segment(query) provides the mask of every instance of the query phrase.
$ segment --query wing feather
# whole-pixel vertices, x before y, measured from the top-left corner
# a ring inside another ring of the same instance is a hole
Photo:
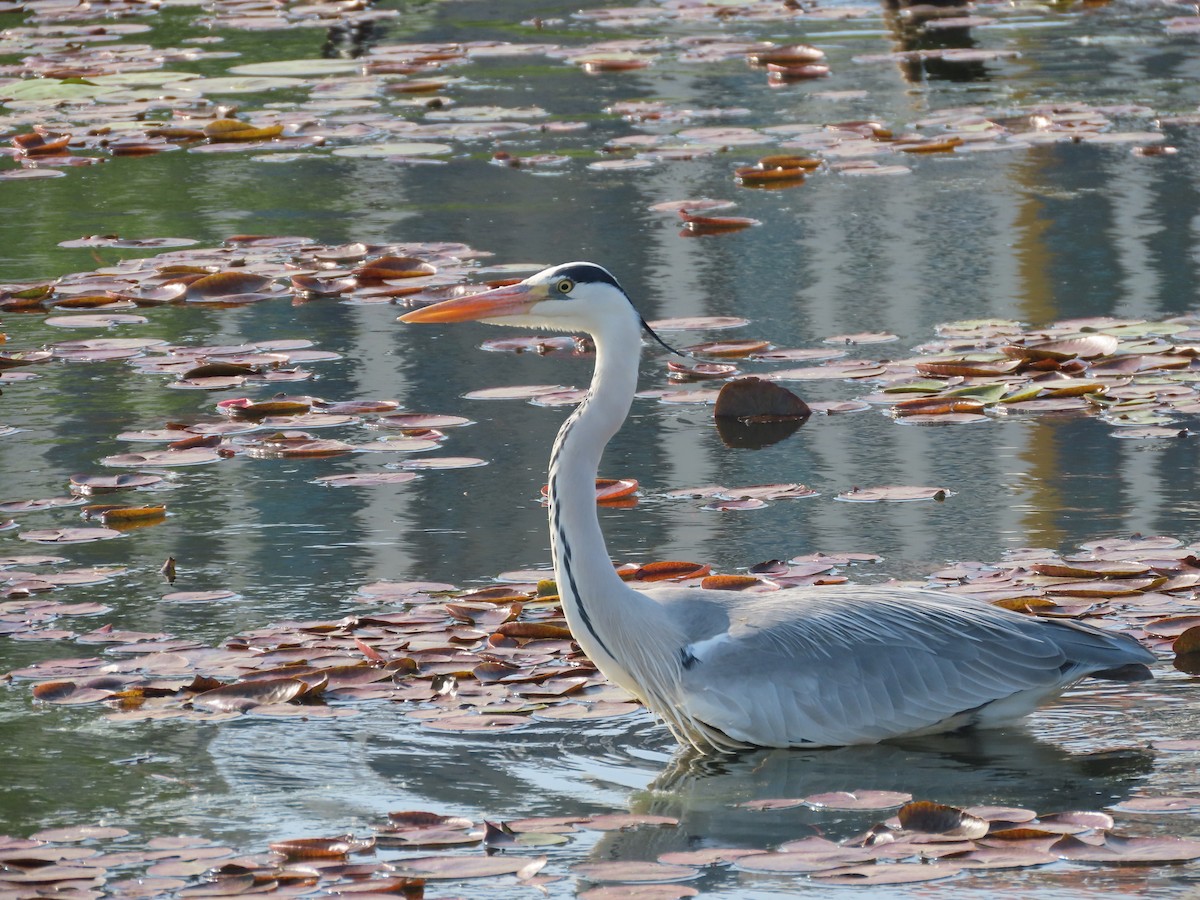
[[[1018,697],[1028,699],[1028,709],[1088,673],[1087,665],[1067,655],[1075,642],[1109,665],[1138,660],[1127,640],[1090,629],[1074,628],[1066,641],[1064,626],[936,592],[862,587],[775,594],[729,607],[726,633],[700,635],[688,646],[697,663],[682,673],[682,702],[690,716],[737,740],[767,746],[834,745],[871,742],[928,729],[972,715],[989,704]],[[1024,703],[1014,703],[1014,716],[1023,710]]]

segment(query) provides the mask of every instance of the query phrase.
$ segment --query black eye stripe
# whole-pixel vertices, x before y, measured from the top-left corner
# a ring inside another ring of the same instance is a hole
[[[569,263],[559,267],[555,275],[555,284],[562,280],[569,280],[575,285],[598,282],[608,284],[621,290],[619,283],[608,271],[597,265],[590,263]]]

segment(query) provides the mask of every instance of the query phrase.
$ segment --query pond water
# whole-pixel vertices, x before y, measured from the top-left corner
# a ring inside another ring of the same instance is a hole
[[[214,54],[143,67],[218,77],[243,64],[374,54],[401,43],[507,42],[572,47],[632,37],[662,42],[633,48],[653,65],[591,75],[557,55],[485,52],[434,71],[440,91],[410,95],[359,82],[356,67],[331,74],[293,66],[290,86],[212,90],[246,120],[332,134],[323,145],[111,157],[95,143],[75,153],[104,163],[54,168],[62,177],[6,180],[0,187],[0,281],[36,282],[155,254],[159,249],[58,246],[86,235],[190,239],[209,249],[235,234],[303,236],[319,244],[457,242],[479,253],[477,281],[572,259],[593,259],[615,272],[647,318],[741,316],[751,323],[735,331],[667,333],[673,343],[756,337],[785,348],[827,348],[826,337],[890,332],[893,342],[842,344],[851,359],[905,359],[945,321],[999,319],[1040,327],[1062,319],[1104,316],[1151,322],[1197,315],[1200,56],[1186,6],[1140,4],[978,5],[971,27],[929,28],[901,8],[823,4],[795,16],[751,3],[646,5],[639,15],[579,18],[572,3],[381,3],[353,28],[315,27],[302,6],[279,16],[254,4],[170,2],[67,23],[149,26],[96,44],[99,53],[134,44]],[[1047,811],[1109,808],[1133,796],[1198,797],[1194,753],[1157,750],[1152,743],[1196,736],[1192,680],[1165,661],[1150,684],[1080,687],[1018,728],[982,735],[825,752],[760,752],[721,762],[688,759],[646,713],[585,722],[536,721],[513,733],[443,733],[423,727],[408,704],[363,700],[349,718],[112,721],[101,706],[39,704],[22,678],[0,689],[0,835],[80,823],[116,824],[144,837],[193,833],[250,853],[281,837],[368,831],[392,810],[427,809],[480,821],[628,811],[679,818],[678,828],[579,833],[547,851],[553,898],[587,887],[570,866],[713,846],[768,848],[812,834],[848,838],[889,813],[746,809],[736,803],[859,788],[895,790],[958,806],[993,804]],[[549,565],[545,514],[538,498],[550,445],[567,408],[462,396],[499,385],[587,385],[589,357],[481,352],[496,329],[398,326],[396,305],[275,299],[243,305],[174,304],[135,310],[147,323],[71,330],[47,321],[47,312],[5,314],[7,347],[21,351],[76,338],[139,337],[199,346],[301,338],[338,357],[310,363],[315,381],[219,392],[165,389],[169,378],[135,372],[125,361],[53,362],[21,370],[39,377],[3,384],[0,501],[65,496],[74,473],[115,474],[100,459],[139,448],[116,435],[211,417],[218,399],[288,393],[397,400],[406,409],[469,417],[435,453],[483,458],[482,467],[426,472],[410,483],[333,490],[313,478],[383,469],[375,459],[235,459],[170,471],[161,488],[138,497],[168,503],[167,521],[97,543],[45,546],[19,539],[21,530],[82,525],[73,507],[20,514],[0,539],[0,555],[57,554],[67,567],[126,566],[105,583],[59,588],[54,600],[103,603],[111,611],[53,624],[82,634],[103,624],[214,644],[281,621],[329,620],[395,606],[366,604],[356,590],[378,580],[490,585],[501,572]],[[603,474],[640,480],[641,502],[601,513],[614,560],[698,559],[723,572],[816,552],[876,553],[881,560],[842,568],[852,580],[919,579],[956,561],[995,562],[1024,547],[1067,553],[1089,540],[1145,534],[1196,542],[1200,528],[1196,438],[1124,440],[1098,415],[997,415],[967,426],[908,425],[878,411],[814,416],[794,437],[755,451],[726,448],[706,406],[643,398],[607,452]],[[963,876],[918,887],[861,887],[869,895],[1177,896],[1196,889],[1196,866],[1116,868],[1061,863]],[[114,96],[5,106],[9,135],[43,122],[78,136],[105,126],[127,134],[138,102],[152,120],[198,96],[164,101]],[[1011,124],[1010,135],[937,153],[835,152],[817,126],[870,120],[896,133],[980,132],[977,119]],[[713,39],[813,43],[826,52],[831,77],[773,84],[740,53],[699,57]],[[828,162],[802,185],[778,191],[738,186],[732,173],[801,134]],[[3,3],[1,52],[12,67],[64,47],[51,5]],[[803,481],[819,496],[721,513],[667,492],[711,484],[746,485]],[[703,895],[753,899],[829,890],[803,877],[716,869],[689,883]],[[759,226],[695,238],[654,203],[728,197]],[[492,135],[438,130],[458,107],[541,108],[543,127]],[[0,637],[0,672],[103,651],[74,641]],[[843,503],[834,498],[855,485],[942,485],[945,502]],[[1196,835],[1196,805],[1180,813],[1118,815],[1130,834]],[[874,389],[843,378],[788,383],[809,402],[851,400]],[[445,142],[444,154],[336,155],[330,150],[388,141]],[[656,119],[634,124],[607,110],[628,100],[662,101]],[[714,126],[760,130],[758,143],[678,132]],[[642,386],[666,388],[663,353],[645,351]],[[232,599],[202,603],[162,602],[172,590],[234,592]],[[490,896],[529,896],[533,890],[510,879],[481,882]],[[856,158],[909,170],[890,176],[836,168]],[[495,151],[562,159],[498,166]],[[473,886],[430,884],[425,896],[472,895]],[[1059,120],[1028,131],[1013,124],[1034,114]],[[179,566],[172,586],[158,572],[167,556]],[[1198,431],[1194,411],[1168,420]]]

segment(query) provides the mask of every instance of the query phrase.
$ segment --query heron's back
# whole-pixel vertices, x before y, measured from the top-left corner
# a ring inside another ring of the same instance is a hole
[[[938,591],[880,586],[809,587],[761,594],[669,588],[646,592],[664,607],[687,641],[680,649],[679,704],[687,715],[656,709],[678,730],[703,732],[711,728],[737,743],[771,746],[866,744],[903,735],[1011,721],[1088,675],[1134,680],[1147,676],[1152,654],[1130,637],[1068,620],[1043,619]]]

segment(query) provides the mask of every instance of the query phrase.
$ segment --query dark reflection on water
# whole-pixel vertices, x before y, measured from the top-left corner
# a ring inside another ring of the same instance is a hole
[[[946,736],[938,739],[818,751],[757,751],[728,760],[687,757],[675,760],[646,790],[633,793],[630,805],[638,812],[680,817],[681,832],[653,832],[654,837],[677,845],[655,850],[685,849],[692,836],[701,836],[708,845],[752,846],[764,839],[764,814],[735,807],[750,800],[804,797],[827,791],[896,790],[913,794],[915,798],[966,806],[999,803],[1047,812],[1104,807],[1129,796],[1153,769],[1154,753],[1136,750],[1074,754],[1020,729]],[[855,813],[799,808],[786,817],[786,827],[801,832],[817,828],[829,839],[847,839],[890,813]],[[615,836],[612,843],[636,842],[652,832]]]

